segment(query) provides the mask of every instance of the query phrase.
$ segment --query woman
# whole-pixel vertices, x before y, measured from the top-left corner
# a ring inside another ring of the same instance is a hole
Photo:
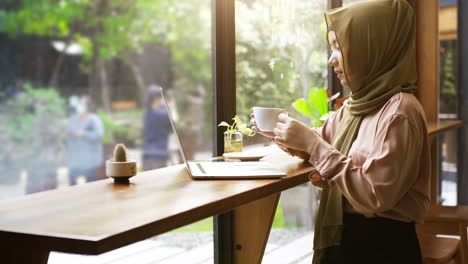
[[[263,134],[273,137],[275,142],[292,155],[300,156],[313,164],[319,173],[309,176],[313,184],[324,189],[316,222],[314,241],[314,263],[422,263],[420,249],[415,230],[415,223],[422,222],[429,204],[430,164],[427,131],[423,109],[414,95],[416,77],[415,54],[415,21],[413,9],[405,0],[380,0],[357,3],[327,12],[325,17],[329,28],[328,41],[332,52],[329,61],[342,85],[352,90],[349,101],[328,119],[322,128],[312,129],[285,114],[280,115],[273,134]],[[255,124],[254,115],[250,123]]]
[[[71,117],[68,124],[68,157],[70,173],[70,185],[76,185],[78,176],[85,176],[87,183],[96,180],[97,173],[103,161],[102,138],[104,134],[104,130],[102,122],[98,115],[95,112],[94,105],[88,96],[82,96],[75,106],[76,114]]]

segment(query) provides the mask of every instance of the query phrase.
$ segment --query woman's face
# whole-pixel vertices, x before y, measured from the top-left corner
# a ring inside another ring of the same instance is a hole
[[[329,45],[331,49],[331,55],[329,59],[328,64],[333,67],[338,79],[340,80],[342,86],[345,87],[349,87],[344,70],[343,65],[343,58],[341,50],[338,43],[335,31],[329,31],[328,33],[328,37]]]

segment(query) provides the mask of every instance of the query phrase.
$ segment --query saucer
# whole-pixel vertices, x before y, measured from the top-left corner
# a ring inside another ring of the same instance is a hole
[[[224,158],[229,159],[238,159],[242,161],[256,161],[264,157],[266,155],[265,154],[260,152],[256,152],[250,151],[251,152],[245,151],[247,152],[234,152],[224,153],[223,156]]]

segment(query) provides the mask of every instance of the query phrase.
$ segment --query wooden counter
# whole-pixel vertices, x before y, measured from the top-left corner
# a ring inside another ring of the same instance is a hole
[[[463,122],[460,120],[442,120],[444,121],[432,122],[428,122],[427,127],[429,136],[432,136],[441,134],[449,130],[461,127],[463,126]]]
[[[192,180],[187,172],[185,164],[141,173],[131,179],[131,185],[115,185],[111,179],[29,195],[20,198],[0,201],[0,247],[2,258],[15,263],[46,263],[49,251],[58,251],[82,254],[99,254],[145,239],[229,210],[237,212],[235,226],[251,238],[239,236],[235,244],[242,244],[243,251],[239,253],[239,264],[242,259],[262,256],[280,192],[307,182],[307,175],[314,170],[310,165],[297,161],[284,179],[244,180]],[[250,241],[260,242],[260,246],[253,245],[249,246]],[[259,221],[257,225],[252,223],[252,217]],[[283,165],[291,167],[292,162],[287,164]],[[261,231],[256,233],[252,228]]]

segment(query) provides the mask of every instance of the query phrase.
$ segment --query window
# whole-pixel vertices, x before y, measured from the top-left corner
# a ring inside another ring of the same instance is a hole
[[[43,0],[3,1],[0,16],[2,25],[0,50],[2,54],[0,84],[0,118],[3,124],[0,130],[2,144],[0,148],[1,169],[12,173],[0,179],[0,184],[11,185],[26,184],[25,192],[30,193],[72,184],[105,178],[103,167],[104,161],[112,156],[113,146],[117,143],[126,143],[131,159],[137,159],[140,171],[182,162],[174,135],[162,135],[160,139],[148,139],[144,128],[153,125],[143,114],[158,106],[156,101],[150,102],[150,90],[157,86],[163,87],[174,116],[178,119],[181,141],[190,157],[212,157],[212,130],[213,122],[210,115],[212,106],[211,67],[211,1],[147,1],[125,2],[102,1],[102,6],[94,6],[93,1]],[[18,189],[10,194],[22,192]],[[81,111],[91,114],[80,115]]]
[[[159,99],[153,98],[151,90],[158,86],[163,87],[173,115],[178,121],[180,138],[190,159],[212,157],[212,128],[215,124],[212,118],[211,13],[211,0],[194,1],[190,0],[168,1],[162,0],[113,1],[49,0],[3,0],[0,4],[0,168],[0,200],[89,181],[105,179],[104,161],[110,159],[115,143],[125,143],[131,159],[137,160],[139,170],[153,169],[182,162],[175,136],[153,122],[154,118],[145,114],[160,109]],[[166,253],[178,254],[203,246],[204,258],[199,261],[212,262],[212,219],[207,219],[163,236],[150,239],[142,244],[167,245]],[[58,261],[62,256],[51,254],[50,262],[61,263],[74,261]],[[138,251],[138,245],[130,245],[134,250]],[[129,257],[128,263],[136,263]]]
[[[291,104],[297,99],[307,97],[310,89],[323,88],[327,87],[327,57],[326,26],[323,15],[326,8],[326,1],[262,1],[246,1],[236,0],[236,46],[237,112],[243,119],[247,120],[251,106],[271,106],[283,108],[291,112],[295,111]],[[251,142],[247,141],[247,145],[256,143],[257,138],[253,138]]]
[[[235,0],[236,24],[236,74],[237,114],[245,121],[249,120],[250,108],[254,106],[264,106],[284,108],[295,117],[308,124],[313,124],[311,119],[299,113],[293,106],[294,101],[303,98],[308,98],[309,91],[327,87],[327,69],[328,45],[326,39],[326,24],[324,18],[324,13],[327,8],[327,1],[323,0],[314,1],[304,0],[287,1],[283,0],[258,0],[254,1],[242,0]],[[302,238],[312,242],[312,229],[315,213],[318,207],[319,192],[308,183],[282,193],[264,258],[263,263],[275,263],[276,257],[287,244],[297,243]],[[244,141],[245,149],[251,150],[271,144],[271,140],[256,134],[253,138],[247,137]],[[296,253],[288,259],[284,259],[281,263],[294,263],[303,259],[310,259],[311,251],[308,246],[306,251]]]
[[[440,41],[439,54],[439,120],[449,120],[458,119],[458,108],[457,69],[458,52],[457,43],[457,6],[456,1],[445,1],[443,0],[439,2],[440,6],[439,13],[439,37]],[[457,183],[459,175],[458,170],[458,162],[457,158],[458,146],[457,130],[452,130],[442,134],[439,138],[439,186],[441,186],[439,192],[439,203],[446,205],[457,205]]]

